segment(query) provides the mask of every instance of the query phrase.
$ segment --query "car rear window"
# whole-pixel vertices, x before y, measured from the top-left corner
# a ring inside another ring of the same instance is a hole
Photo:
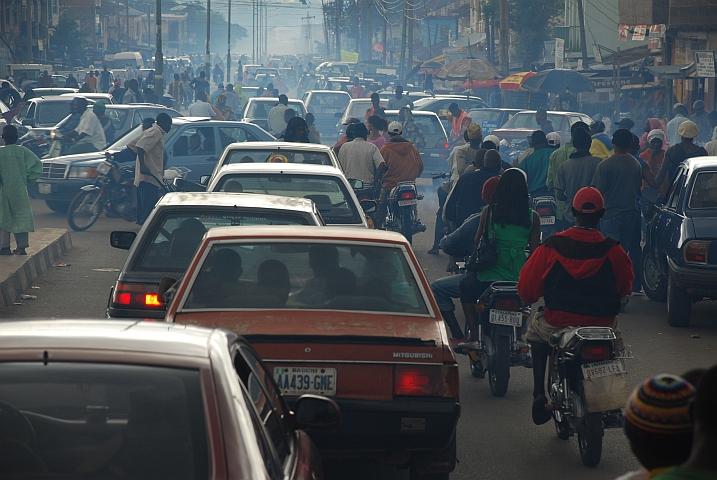
[[[42,102],[37,104],[36,125],[39,126],[53,126],[70,114],[70,101],[65,102]]]
[[[260,242],[234,243],[223,242],[212,247],[192,285],[190,293],[183,307],[184,310],[233,309],[243,308],[345,310],[393,313],[426,314],[427,309],[416,278],[410,268],[403,250],[397,246],[375,246],[362,244],[279,242]]]
[[[151,224],[149,230],[145,232],[138,256],[132,267],[133,271],[184,272],[207,230],[214,227],[231,226],[280,225],[309,225],[311,221],[302,213],[290,213],[263,211],[233,211],[228,208],[211,210],[203,207],[202,212],[167,212]]]
[[[344,114],[344,122],[350,118],[356,118],[363,121],[366,112],[372,105],[369,99],[368,101],[354,102],[350,103],[347,110]],[[385,107],[388,101],[387,99],[380,99],[380,105]]]
[[[437,116],[429,115],[415,115],[412,117],[421,130],[426,140],[426,144],[428,148],[433,148],[436,143],[441,140],[445,141],[447,137],[440,121]],[[398,114],[387,114],[386,117],[387,122],[398,121]]]
[[[222,165],[242,163],[300,163],[316,165],[333,165],[328,153],[324,152],[315,152],[283,149],[279,150],[259,149],[254,150],[246,149],[240,149],[229,152]]]
[[[253,119],[264,119],[268,118],[269,111],[278,104],[278,101],[258,101],[256,102],[252,102],[248,109],[248,113],[244,116]],[[296,115],[303,118],[304,114],[304,110],[301,104],[289,102],[288,106],[294,110]]]
[[[510,129],[512,128],[538,130],[540,127],[535,119],[535,113],[517,113],[500,128]],[[552,124],[554,129],[557,131],[561,128],[563,118],[561,115],[548,113],[548,119]]]
[[[346,94],[316,93],[311,95],[307,108],[309,112],[317,114],[333,114],[343,112],[350,100],[350,96]]]
[[[0,363],[0,399],[3,415],[13,419],[3,433],[4,456],[25,459],[13,465],[13,478],[93,478],[114,479],[137,478],[172,479],[207,479],[209,475],[209,458],[203,394],[198,370],[138,365],[51,362],[16,363]]]
[[[335,176],[275,174],[268,173],[252,174],[246,174],[231,174],[223,176],[212,190],[221,192],[226,191],[230,185],[238,184],[243,193],[251,193],[282,196],[307,198],[313,201],[327,224],[343,224],[354,225],[363,223],[352,198],[343,183]]]
[[[695,178],[689,200],[688,207],[691,209],[713,209],[717,208],[717,172],[699,172]]]

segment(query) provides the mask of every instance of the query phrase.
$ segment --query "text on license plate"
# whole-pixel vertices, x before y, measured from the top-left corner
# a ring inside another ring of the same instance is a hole
[[[540,217],[540,224],[543,225],[551,225],[555,224],[555,216],[549,216],[547,217]]]
[[[623,363],[621,360],[611,360],[597,363],[582,365],[583,376],[585,379],[602,377],[627,373]]]
[[[52,184],[46,183],[39,183],[38,186],[38,190],[40,194],[51,194],[52,192]]]
[[[520,327],[522,324],[522,312],[506,311],[491,309],[490,312],[489,322],[493,324],[506,325]]]
[[[274,367],[274,379],[284,395],[295,396],[295,395],[312,394],[332,396],[336,394],[336,369],[330,368],[296,367]]]
[[[416,205],[417,205],[417,199],[412,199],[410,200],[399,200],[398,203],[399,206]]]

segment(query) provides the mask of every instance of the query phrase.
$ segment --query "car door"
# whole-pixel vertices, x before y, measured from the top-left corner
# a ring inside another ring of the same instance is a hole
[[[655,220],[656,222],[652,239],[656,256],[655,258],[667,258],[678,246],[681,225],[683,218],[679,212],[679,208],[682,196],[685,190],[686,184],[687,171],[685,166],[679,167],[674,181],[666,195],[666,201],[659,209],[659,218]],[[661,266],[666,267],[666,263]]]
[[[172,168],[180,172],[187,181],[199,182],[201,175],[210,175],[218,159],[216,134],[214,126],[204,124],[203,126],[187,125],[180,127],[181,131],[174,135],[170,141],[165,147],[168,156],[166,168]]]

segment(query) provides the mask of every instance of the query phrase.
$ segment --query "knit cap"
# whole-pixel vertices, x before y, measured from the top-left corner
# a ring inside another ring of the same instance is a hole
[[[672,435],[689,434],[692,430],[692,424],[689,411],[691,403],[695,395],[695,389],[691,384],[680,377],[668,374],[661,374],[650,378],[634,390],[628,400],[625,411],[625,429],[630,433],[641,435]]]

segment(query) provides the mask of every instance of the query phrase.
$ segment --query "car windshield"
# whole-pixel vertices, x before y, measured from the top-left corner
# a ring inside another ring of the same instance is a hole
[[[370,100],[366,100],[368,101],[351,102],[348,108],[344,114],[344,121],[350,118],[356,118],[363,121],[366,112],[372,105]],[[380,105],[385,107],[388,101],[387,99],[380,99]]]
[[[260,149],[240,149],[238,150],[231,150],[225,159],[222,165],[242,163],[300,163],[318,165],[333,165],[327,152],[317,152],[282,149],[278,150]]]
[[[0,363],[0,397],[5,415],[12,415],[14,428],[5,428],[3,434],[4,455],[23,459],[13,465],[13,478],[34,478],[38,475],[45,479],[88,478],[117,479],[136,478],[207,479],[209,475],[209,458],[203,394],[199,371],[179,368],[101,363],[31,362]]]
[[[343,224],[354,225],[362,223],[361,217],[353,200],[342,181],[333,176],[313,175],[302,175],[259,173],[248,173],[244,174],[230,174],[222,177],[211,191],[226,191],[235,182],[239,183],[244,193],[250,193],[307,198],[313,201],[327,224]]]
[[[692,209],[713,209],[717,208],[717,172],[699,172],[694,181],[692,191],[689,198],[688,208]]]
[[[248,108],[248,113],[244,116],[254,119],[264,119],[268,118],[269,111],[278,104],[278,100],[272,100],[270,101],[261,101],[251,102],[251,104]],[[289,102],[288,106],[294,110],[296,115],[303,118],[304,112],[301,104]]]
[[[37,107],[36,120],[36,126],[53,126],[70,114],[70,107],[71,99],[66,102],[38,102]]]
[[[446,136],[445,131],[440,121],[437,116],[429,115],[414,115],[413,118],[415,122],[419,127],[423,133],[428,147],[431,148],[440,140],[445,140]],[[387,122],[398,121],[398,114],[387,114],[386,117]]]
[[[307,110],[312,113],[319,114],[333,114],[343,112],[350,100],[350,96],[347,94],[335,93],[315,93],[311,95],[309,103],[307,105]]]
[[[127,117],[131,112],[127,109],[114,109],[110,108],[106,110],[105,115],[111,120],[112,124],[116,131],[120,129],[125,124]]]
[[[523,129],[536,130],[540,128],[540,127],[535,119],[535,113],[519,113],[515,115],[500,128],[507,129]],[[548,120],[552,123],[553,127],[556,131],[561,128],[563,116],[558,114],[548,114]]]
[[[301,213],[241,210],[237,208],[212,209],[204,207],[201,212],[168,212],[151,224],[150,228],[143,237],[144,241],[140,247],[139,254],[131,269],[136,271],[181,272],[185,271],[203,236],[210,228],[226,226],[287,225],[309,225],[309,220]]]
[[[111,150],[121,150],[126,148],[127,144],[136,138],[141,134],[142,130],[142,125],[138,125],[133,129],[129,130],[124,136],[117,140],[114,144],[111,145],[106,149]],[[165,145],[167,144],[180,129],[180,128],[175,125],[164,137],[164,141]]]
[[[192,285],[183,309],[192,310],[253,308],[343,310],[395,313],[426,314],[427,309],[413,272],[409,267],[404,251],[398,246],[371,246],[363,244],[276,242],[231,243],[223,242],[212,247]]]

